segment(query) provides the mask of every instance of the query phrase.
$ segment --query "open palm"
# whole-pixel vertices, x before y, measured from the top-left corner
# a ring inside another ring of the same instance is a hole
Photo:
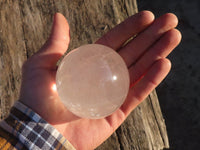
[[[176,16],[172,14],[166,14],[155,20],[153,14],[148,11],[143,11],[129,18],[117,26],[102,37],[96,43],[105,45],[110,47],[117,51],[122,56],[129,69],[131,85],[128,95],[123,105],[115,112],[111,115],[103,119],[92,120],[80,118],[74,115],[66,109],[59,99],[57,92],[54,88],[55,84],[55,77],[57,69],[56,64],[57,62],[66,51],[68,47],[70,39],[69,34],[69,26],[64,16],[58,13],[54,15],[54,22],[51,34],[48,40],[43,47],[26,62],[23,67],[23,74],[20,98],[20,101],[31,108],[52,125],[71,142],[74,147],[78,149],[94,149],[108,138],[120,125],[134,108],[144,100],[148,95],[165,77],[168,73],[171,65],[169,60],[165,58],[178,44],[180,42],[181,36],[180,32],[174,28],[176,27],[178,22]],[[135,37],[131,40],[129,40],[131,37]],[[130,42],[126,43],[127,40]]]

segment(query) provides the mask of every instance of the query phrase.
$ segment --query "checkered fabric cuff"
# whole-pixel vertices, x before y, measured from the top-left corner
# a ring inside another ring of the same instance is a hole
[[[0,122],[0,126],[5,130],[13,135],[24,145],[29,149],[38,150],[38,149],[47,150],[61,149],[64,150],[75,150],[75,148],[70,144],[68,140],[67,140],[52,126],[44,120],[37,114],[29,108],[18,101],[17,101],[12,108],[8,117],[4,120]]]

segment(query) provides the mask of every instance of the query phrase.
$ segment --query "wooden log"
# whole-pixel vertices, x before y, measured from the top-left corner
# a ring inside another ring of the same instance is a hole
[[[83,44],[92,43],[106,32],[129,16],[130,16],[137,12],[136,0],[100,0],[96,1],[92,0],[78,0],[74,1],[68,0],[44,0],[46,1],[38,0],[34,1],[28,0],[2,0],[0,3],[0,117],[1,119],[5,118],[9,111],[9,109],[15,100],[17,100],[20,88],[21,78],[21,69],[23,62],[39,49],[43,44],[49,35],[52,23],[52,17],[55,12],[60,12],[66,16],[70,25],[71,41],[69,49],[73,49]],[[127,150],[132,149],[136,150],[141,149],[161,149],[169,147],[165,123],[161,111],[156,93],[154,90],[147,98],[144,102],[135,109],[127,119],[111,137],[100,146],[97,150],[111,149],[118,150]]]

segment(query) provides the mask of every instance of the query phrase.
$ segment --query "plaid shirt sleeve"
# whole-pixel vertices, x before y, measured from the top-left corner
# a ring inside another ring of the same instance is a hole
[[[38,149],[47,150],[75,150],[75,148],[70,144],[68,140],[63,137],[56,129],[44,120],[37,114],[29,108],[18,101],[17,101],[11,109],[9,116],[4,120],[3,119],[0,123],[0,149],[6,150],[9,149],[18,149],[22,150],[25,149],[40,150]]]

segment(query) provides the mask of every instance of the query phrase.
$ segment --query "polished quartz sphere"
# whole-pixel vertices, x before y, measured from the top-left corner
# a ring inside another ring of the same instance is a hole
[[[60,99],[69,111],[80,117],[93,119],[97,119],[105,117],[112,113],[122,105],[127,95],[129,88],[130,81],[129,77],[129,73],[126,65],[121,56],[116,52],[112,49],[103,45],[95,44],[89,44],[80,47],[68,53],[61,62],[58,68],[56,76],[56,82],[58,94]]]

